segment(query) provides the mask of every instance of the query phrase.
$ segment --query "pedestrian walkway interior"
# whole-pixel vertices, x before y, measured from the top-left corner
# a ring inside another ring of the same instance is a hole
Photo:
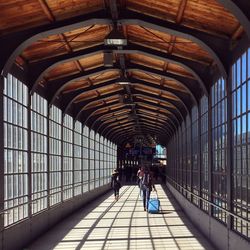
[[[57,250],[102,250],[106,249],[119,250],[135,250],[139,249],[158,250],[168,249],[199,250],[203,249],[210,250],[215,249],[205,238],[192,224],[169,192],[158,184],[156,187],[158,196],[161,202],[161,211],[157,214],[149,214],[143,210],[142,201],[139,195],[139,188],[134,185],[124,185],[120,191],[120,199],[115,203],[113,193],[109,192],[95,200],[87,206],[81,209],[61,222],[26,248],[24,250],[48,250],[52,249]],[[155,195],[153,191],[152,197]]]
[[[82,249],[149,250],[195,249],[250,250],[250,0],[0,0],[0,250],[17,250]],[[136,183],[138,168],[149,168],[153,178],[161,183],[157,187],[162,209],[159,214],[149,214],[144,211]],[[130,185],[123,185],[120,199],[115,203],[110,184],[112,173],[118,171],[120,179]]]

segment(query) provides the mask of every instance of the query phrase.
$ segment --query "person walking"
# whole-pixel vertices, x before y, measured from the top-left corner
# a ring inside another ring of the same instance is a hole
[[[139,189],[141,186],[141,180],[143,176],[144,172],[144,168],[140,166],[137,172],[137,182]]]
[[[114,193],[114,197],[116,201],[119,199],[119,191],[121,187],[121,184],[119,180],[119,173],[117,169],[114,169],[114,170],[111,177],[111,188],[113,189]]]
[[[147,211],[148,209],[148,203],[150,198],[150,194],[152,190],[156,191],[152,174],[149,169],[148,167],[145,167],[143,175],[141,181],[141,188],[143,196],[143,203],[144,211]]]

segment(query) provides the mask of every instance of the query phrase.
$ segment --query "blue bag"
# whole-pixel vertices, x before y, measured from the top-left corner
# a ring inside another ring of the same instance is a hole
[[[159,201],[158,197],[154,198],[150,198],[148,202],[148,212],[151,213],[158,213],[160,208],[160,199]]]

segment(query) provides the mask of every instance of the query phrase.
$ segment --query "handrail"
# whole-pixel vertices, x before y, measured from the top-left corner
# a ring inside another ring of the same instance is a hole
[[[190,194],[194,196],[200,200],[201,200],[205,202],[212,206],[217,208],[223,211],[229,215],[230,215],[247,223],[250,223],[250,221],[239,216],[226,209],[219,206],[195,194],[183,187],[175,181],[169,177],[165,175],[167,179],[174,183],[182,189],[184,190]]]

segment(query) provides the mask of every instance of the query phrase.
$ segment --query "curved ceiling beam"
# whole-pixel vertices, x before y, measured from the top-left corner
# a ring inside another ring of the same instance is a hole
[[[79,120],[79,118],[81,114],[81,112],[85,110],[87,105],[88,106],[91,103],[93,103],[97,101],[101,101],[117,95],[125,93],[124,92],[124,90],[116,90],[118,91],[106,94],[99,96],[96,97],[85,101],[81,101],[75,104],[74,106],[75,110],[74,114],[75,120]]]
[[[45,25],[14,33],[13,33],[2,38],[2,42],[6,45],[0,48],[1,55],[0,68],[2,76],[6,76],[18,55],[27,47],[39,39],[49,37],[47,36],[63,33],[84,27],[99,24],[103,24],[112,25],[112,20],[107,18],[107,13],[104,9],[96,12],[68,19]],[[223,76],[227,77],[227,58],[229,45],[229,41],[198,30],[187,27],[181,26],[177,24],[159,19],[129,10],[123,10],[120,15],[122,18],[116,21],[120,24],[131,25],[138,25],[162,32],[185,38],[198,44],[206,50],[213,57],[219,68]]]
[[[144,120],[141,121],[146,122],[156,125],[155,124],[161,123],[164,127],[168,126],[167,127],[172,133],[173,134],[175,132],[173,128],[171,127],[168,119],[164,120],[159,119],[155,119],[151,117],[148,117],[149,121]],[[106,126],[102,129],[96,132],[100,132],[98,133],[103,134],[105,130],[111,126],[108,125],[112,125],[110,124],[115,123],[114,126],[118,123],[122,121],[129,120],[127,121],[131,121],[126,117],[122,119],[121,119],[118,121],[110,121],[109,123],[103,124],[101,124]],[[150,121],[152,121],[156,122],[158,123],[151,123]],[[139,122],[140,124],[140,120],[139,118]],[[138,115],[139,117],[139,114]]]
[[[174,118],[174,120],[177,121],[177,117],[171,112],[168,110],[169,115],[171,115],[171,119],[170,120],[174,128],[177,129],[176,125],[172,119],[173,116]],[[155,112],[153,111],[151,111],[153,110],[143,105],[144,104],[146,103],[144,102],[136,102],[139,106],[140,107],[144,110],[145,109],[151,112]],[[156,110],[155,113],[163,115],[167,117],[167,114],[163,112],[159,111],[161,110]],[[159,106],[156,104],[149,104],[147,105],[153,108],[155,108]]]
[[[119,143],[119,147],[123,148],[123,146],[124,148],[127,142],[133,143],[134,139],[133,140],[133,135],[131,134],[129,138],[123,138],[123,136],[122,136],[119,138],[118,136],[115,143]],[[163,142],[161,138],[159,141],[159,145],[160,144],[166,147],[167,146],[166,142]]]
[[[147,84],[148,87],[148,83],[144,81],[145,82],[143,82],[145,86]],[[157,86],[153,86],[151,83],[151,87],[155,88]],[[174,114],[170,111],[167,111],[172,114]],[[136,104],[138,102],[133,102]],[[153,105],[151,104],[150,104],[151,106]],[[177,117],[175,116],[174,116],[175,118]],[[157,89],[158,91],[158,88]],[[63,113],[64,113],[64,112],[63,111]],[[166,115],[166,114],[165,113],[165,115]]]
[[[119,104],[120,103],[113,104],[113,103],[111,104],[107,104],[103,107],[102,105],[102,108],[106,108],[107,109],[106,111],[101,113],[102,114],[108,114],[113,111],[115,110],[116,112],[125,110],[124,104],[123,106],[118,106],[117,108],[117,104]],[[92,108],[88,111],[87,111],[82,120],[81,120],[83,124],[87,125],[88,122],[91,117],[93,116],[93,117],[98,115],[99,114],[95,114],[100,110],[97,108]],[[82,111],[84,111],[84,108],[80,110],[77,116],[79,117]],[[93,119],[95,119],[94,117]]]
[[[217,0],[217,1],[233,14],[238,20],[244,29],[250,41],[250,11],[249,13],[250,7],[250,2],[245,0]]]
[[[165,106],[161,104],[161,101],[160,104],[152,102],[146,101],[148,100],[143,100],[143,101],[139,98],[137,98],[141,96],[144,97],[148,97],[145,95],[135,94],[134,97],[138,99],[139,99],[138,102],[135,103],[140,103],[140,102],[147,105],[154,107],[160,108],[161,109],[165,109],[169,111],[167,112],[171,112],[175,118],[175,120],[180,127],[181,124],[178,119],[174,113],[172,108],[168,107]],[[157,100],[155,99],[157,98],[153,99],[151,100]]]
[[[139,136],[141,132],[142,135],[149,134],[152,136],[156,136],[155,135],[159,137],[159,139],[161,139],[165,138],[167,140],[169,139],[162,131],[158,129],[154,130],[148,127],[144,127],[143,132],[136,131],[131,128],[131,129],[126,132],[127,131],[119,131],[119,133],[112,133],[112,135],[110,135],[110,139],[112,140],[116,140],[121,137],[125,137],[127,139],[128,136],[127,135]]]
[[[0,70],[2,75],[6,76],[10,70],[17,56],[21,54],[23,50],[33,43],[41,39],[46,38],[49,36],[63,33],[89,26],[99,24],[103,24],[112,25],[112,20],[107,17],[107,13],[104,9],[99,11],[93,12],[88,14],[82,15],[75,17],[71,17],[70,19],[62,20],[48,24],[9,34],[1,38],[1,42],[5,45],[0,48],[1,59],[0,62]]]
[[[111,71],[120,70],[120,66],[116,66],[112,68],[107,68],[102,66],[91,70],[75,74],[62,78],[56,80],[50,81],[45,85],[50,87],[46,92],[48,93],[48,100],[51,105],[65,88],[73,82],[81,79],[85,79],[89,77],[107,72]],[[162,78],[165,78],[177,81],[182,86],[185,88],[190,95],[193,101],[196,106],[198,104],[197,100],[194,96],[193,92],[187,87],[187,83],[191,84],[197,88],[197,81],[188,78],[173,74],[164,72],[157,70],[144,66],[136,64],[132,64],[133,69],[128,68],[125,70],[130,71],[134,70],[139,71],[146,72],[150,74],[154,74]],[[64,100],[65,104],[63,108],[63,113],[67,113],[67,112],[71,105],[84,90],[85,89],[79,89],[65,96]],[[106,83],[113,83],[114,80],[109,81]],[[107,86],[103,82],[100,86]],[[186,106],[186,112],[189,112]],[[171,89],[172,93],[175,90]],[[89,88],[92,89],[91,85]],[[93,87],[99,85],[94,85]],[[164,87],[165,89],[168,87]]]
[[[156,124],[155,120],[153,121],[144,120],[144,121],[150,124],[142,123],[139,125],[138,126],[140,127],[152,125],[154,128],[158,128],[163,131],[171,137],[173,134],[171,135],[169,132],[169,130],[166,130],[164,126],[165,124],[164,122],[158,121],[160,122],[162,126],[160,126],[157,122]],[[122,128],[118,125],[120,124],[117,124],[112,127],[113,126],[106,126],[102,132],[100,133],[102,136],[106,136],[107,137],[111,132],[117,128],[118,129]],[[129,120],[127,124],[132,125],[132,127],[134,127],[137,125],[134,123],[130,123]],[[109,128],[111,127],[113,128],[108,131],[106,130]],[[125,124],[122,125],[123,129],[124,129]]]
[[[101,119],[108,115],[106,114],[105,114],[98,117],[94,120],[90,126],[94,131],[95,129],[97,133],[102,126],[102,123]],[[115,115],[117,113],[113,111],[112,116],[108,116],[105,120],[105,121],[110,119],[114,119],[119,117],[123,117],[126,114],[132,114],[129,112],[125,113],[125,112],[121,114]],[[171,112],[167,113],[161,112],[159,110],[153,111],[147,107],[144,107],[143,105],[143,109],[145,109],[151,112],[154,112],[159,113],[164,116],[169,117],[168,115],[171,115],[172,118],[173,114]],[[175,124],[170,117],[169,121],[173,126],[175,131],[177,128]],[[155,106],[151,104],[150,106],[154,108],[155,108]],[[135,103],[139,105],[139,103],[135,102]]]
[[[154,119],[150,117],[147,116],[146,118],[145,116],[143,117],[144,116],[140,117],[140,121],[142,122],[142,127],[145,124],[155,126],[163,129],[163,127],[164,129],[166,124],[167,124],[165,120],[159,119]],[[175,131],[174,131],[170,129],[170,130],[172,133],[173,135]],[[167,131],[169,131],[168,129]]]
[[[171,73],[160,71],[162,70],[153,69],[152,67],[148,67],[143,65],[133,63],[130,63],[127,68],[126,70],[129,72],[132,71],[138,71],[144,73],[152,74],[157,76],[161,78],[167,79],[174,80],[178,83],[190,94],[191,98],[195,105],[199,104],[198,103],[199,96],[195,96],[194,93],[196,93],[199,89],[199,85],[197,81],[186,77]]]
[[[97,96],[96,98],[81,102],[80,102],[76,105],[74,105],[78,107],[75,107],[76,113],[75,112],[76,117],[75,119],[77,120],[81,114],[81,113],[86,107],[86,105],[90,105],[89,104],[94,102],[98,100],[99,100]],[[183,117],[180,110],[179,111],[179,107],[172,103],[174,102],[166,98],[161,97],[157,97],[151,94],[150,94],[143,92],[142,93],[146,96],[151,97],[159,99],[158,101],[161,101],[169,103],[175,107],[175,110],[179,116],[179,118],[183,120]],[[120,92],[114,92],[108,95],[108,94],[104,97],[111,97],[112,95],[116,95],[119,93],[123,93],[124,90],[120,90]],[[88,111],[86,116],[85,114],[84,123],[85,123],[89,116],[89,115]],[[136,94],[137,92],[136,93],[133,89],[133,94]]]
[[[128,132],[133,132],[138,136],[141,132],[143,135],[143,132],[144,131],[149,132],[153,134],[157,134],[161,136],[161,137],[165,137],[166,131],[162,130],[159,128],[154,128],[154,129],[146,125],[145,125],[142,132],[141,130],[139,133],[139,131],[135,131],[133,127],[128,128],[125,132],[124,129],[119,129],[109,132],[109,134],[107,134],[111,141],[112,139],[113,141],[114,137],[121,135],[127,136]],[[167,138],[169,138],[170,137],[166,137]]]
[[[122,145],[126,142],[130,141],[130,137],[132,139],[134,137],[138,136],[137,132],[136,132],[132,130],[130,131],[128,131],[128,133],[125,132],[117,134],[112,134],[114,135],[110,136],[110,140],[113,140],[116,144],[117,142],[120,146]],[[156,135],[162,139],[164,139],[164,137],[167,141],[168,139],[168,138],[164,136],[158,131],[155,132],[148,130],[145,129],[146,132],[152,134]],[[131,141],[132,143],[132,140]]]
[[[118,125],[113,127],[113,128],[108,131],[104,131],[105,137],[111,138],[111,134],[112,135],[115,133],[122,133],[126,131],[131,131],[129,130],[134,129],[134,124],[130,124],[132,123],[128,124],[127,125],[122,127],[118,126]],[[138,133],[142,133],[142,131],[138,132],[139,131],[135,131]]]
[[[100,123],[102,123],[98,120],[103,116],[107,116],[112,110],[108,111],[104,112],[106,113],[96,114],[98,115],[91,114],[89,115],[89,119],[87,119],[91,125],[90,126],[95,130],[99,127],[98,121]],[[174,113],[168,110],[168,113],[174,118],[174,122],[171,118],[170,121],[175,129],[176,131],[178,124],[180,127],[180,124],[177,118]],[[150,103],[147,105],[153,108],[167,109],[166,108],[166,107],[156,104]],[[122,107],[121,107],[114,112],[112,113],[122,112],[120,111],[130,110],[131,113],[131,109],[124,109],[128,106],[124,106]],[[157,112],[161,113],[161,114],[166,116],[166,113],[161,112],[157,111]],[[144,102],[134,102],[139,105],[140,105],[140,103],[144,104],[142,103]],[[148,108],[149,111],[153,111],[147,107],[143,107],[144,109]],[[111,116],[108,118],[117,117],[115,116]],[[97,112],[97,110],[96,109],[93,113]],[[174,123],[177,122],[177,125]],[[100,117],[97,116],[100,115]],[[91,118],[92,116],[92,120]],[[96,127],[97,125],[97,128]]]
[[[124,131],[113,133],[110,136],[110,140],[118,141],[116,142],[119,143],[121,138],[121,137],[125,137],[125,140],[129,139],[126,137],[131,136],[138,136],[138,132],[137,131],[133,131],[132,127],[130,130],[126,131]],[[158,129],[154,130],[148,127],[144,127],[144,131],[146,131],[146,133],[151,133],[149,134],[157,135],[159,138],[168,140],[169,138],[170,137],[166,137],[163,133],[164,132]]]
[[[170,103],[176,107],[176,110],[178,114],[182,121],[184,121],[184,115],[183,117],[182,113],[178,107],[179,106],[177,106],[171,101],[169,101],[169,99],[164,97],[155,95],[147,92],[147,93],[141,90],[136,89],[136,92],[134,89],[130,92],[134,95],[139,94],[146,96],[148,98],[153,98],[159,100],[157,101],[168,102]]]
[[[48,96],[48,101],[51,106],[59,94],[60,93],[69,85],[74,81],[77,81],[82,79],[86,79],[92,76],[96,76],[96,75],[105,73],[110,71],[111,70],[103,66],[100,66],[100,67],[86,71],[82,72],[72,75],[61,78],[54,80],[52,80],[46,83],[47,90]]]
[[[98,89],[109,86],[109,85],[117,83],[118,78],[115,79],[103,82],[99,84],[95,85],[91,85],[87,87],[83,88],[79,88],[73,91],[71,91],[71,93],[64,94],[63,96],[63,100],[64,104],[62,106],[62,110],[63,114],[66,114],[70,108],[73,103],[78,99],[80,95],[89,91],[97,90],[98,92]],[[55,100],[54,97],[53,99]]]
[[[162,91],[168,93],[169,93],[179,100],[182,104],[187,114],[190,114],[191,107],[193,106],[192,103],[188,103],[189,95],[186,94],[186,95],[180,91],[173,89],[163,85],[159,85],[149,82],[151,81],[140,80],[135,78],[131,78],[131,83],[133,83],[148,87],[157,90]]]
[[[34,62],[29,64],[29,68],[30,72],[29,78],[31,83],[31,92],[35,91],[39,82],[43,80],[44,76],[51,70],[55,67],[61,64],[63,64],[71,61],[78,60],[90,57],[104,52],[105,47],[103,44],[95,46],[88,48],[86,48],[68,53],[60,55],[56,55],[53,57],[44,59],[40,61]]]
[[[167,21],[140,13],[129,10],[125,10],[120,12],[120,20],[117,21],[122,25],[136,25],[146,27],[150,29],[173,35],[178,37],[182,37],[191,41],[199,45],[209,53],[212,57],[218,66],[223,77],[227,77],[228,62],[229,48],[230,44],[230,40],[209,34],[199,30],[190,28],[189,27],[181,26],[175,23]]]
[[[207,89],[211,82],[207,74],[208,70],[208,66],[202,64],[191,60],[166,53],[135,44],[130,45],[126,46],[121,50],[117,50],[117,48],[111,48],[107,50],[107,46],[106,48],[105,45],[98,45],[90,48],[84,49],[78,51],[74,51],[71,53],[60,55],[40,61],[29,64],[29,72],[30,70],[29,78],[32,91],[33,92],[36,90],[37,86],[46,74],[48,72],[53,68],[58,65],[69,61],[82,59],[85,58],[108,51],[113,51],[114,53],[125,54],[134,54],[134,53],[143,55],[163,61],[173,63],[179,65],[184,68],[194,76],[200,85],[203,90],[205,95],[208,95],[208,91]]]
[[[105,131],[102,131],[104,132],[99,134],[102,136],[108,138],[108,134],[114,130],[118,128],[122,128],[122,129],[126,130],[127,128],[134,127],[134,122],[130,121],[126,122],[128,123],[117,124],[113,126],[111,125],[110,125],[105,128]],[[106,130],[109,129],[108,131]]]

